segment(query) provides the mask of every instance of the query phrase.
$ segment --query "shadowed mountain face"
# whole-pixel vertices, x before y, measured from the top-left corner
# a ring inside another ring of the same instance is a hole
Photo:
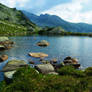
[[[0,4],[0,20],[5,21],[11,22],[12,23],[21,25],[27,27],[29,29],[33,29],[37,26],[31,22],[21,11],[16,9],[17,8],[10,8],[2,4]]]
[[[41,14],[42,15],[38,16],[37,15],[24,11],[23,12],[31,21],[39,26],[44,27],[46,26],[51,27],[55,27],[60,26],[66,30],[70,32],[75,32],[88,33],[92,32],[92,25],[84,23],[71,23],[66,21],[55,15],[43,14],[45,15]]]

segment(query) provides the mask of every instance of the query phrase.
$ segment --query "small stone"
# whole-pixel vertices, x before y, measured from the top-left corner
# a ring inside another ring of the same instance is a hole
[[[5,48],[5,46],[1,44],[0,45],[0,50],[4,50]]]
[[[47,74],[58,75],[58,73],[56,72],[51,72]]]
[[[59,61],[55,58],[54,57],[51,61],[50,59],[50,63],[57,63]]]
[[[0,62],[2,62],[8,59],[8,56],[7,55],[3,55],[1,56],[0,57]]]
[[[31,64],[35,64],[36,63],[32,61],[28,62]]]
[[[46,40],[42,40],[36,44],[39,46],[44,47],[49,46],[49,44]]]
[[[72,63],[74,64],[78,64],[78,59],[74,58],[72,58]]]

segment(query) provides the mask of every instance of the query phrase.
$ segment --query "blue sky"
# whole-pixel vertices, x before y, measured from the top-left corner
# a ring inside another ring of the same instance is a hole
[[[73,22],[83,22],[87,23],[92,24],[92,0],[0,0],[0,3],[2,3],[12,8],[15,7],[18,9],[29,11],[29,12],[37,14],[43,14],[47,13],[53,15],[57,15],[62,18],[68,21]]]

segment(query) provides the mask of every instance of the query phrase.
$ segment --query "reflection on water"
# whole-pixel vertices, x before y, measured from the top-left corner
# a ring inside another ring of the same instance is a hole
[[[0,54],[7,54],[9,56],[9,60],[14,59],[21,59],[26,61],[26,62],[31,59],[33,59],[38,65],[37,59],[33,58],[32,58],[29,56],[28,55],[29,52],[43,52],[48,54],[50,56],[47,58],[45,59],[57,58],[60,60],[58,61],[63,61],[63,59],[67,56],[71,56],[79,59],[79,64],[80,62],[82,66],[86,68],[87,67],[92,66],[92,46],[91,48],[92,44],[92,38],[88,37],[81,37],[71,36],[59,37],[61,36],[57,37],[53,36],[52,37],[46,36],[29,36],[25,37],[26,36],[22,37],[10,37],[10,39],[16,43],[14,47],[11,49],[5,51],[1,51]],[[40,47],[36,46],[36,43],[41,40],[47,40],[50,44],[51,45],[45,48]],[[2,68],[7,61],[3,63],[0,63],[0,69],[2,69]],[[1,74],[0,77],[1,79]]]

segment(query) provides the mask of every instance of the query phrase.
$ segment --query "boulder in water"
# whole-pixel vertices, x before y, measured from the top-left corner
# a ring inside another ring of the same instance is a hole
[[[55,58],[51,59],[50,62],[51,64],[56,63],[59,61]]]
[[[46,40],[42,40],[36,44],[39,46],[44,47],[49,46],[49,42],[46,41]]]
[[[8,56],[6,55],[1,55],[0,58],[0,62],[2,62],[8,59]]]
[[[48,54],[43,53],[39,52],[40,53],[29,53],[30,56],[37,58],[41,58],[48,57]]]
[[[78,59],[74,58],[72,58],[68,56],[68,57],[65,58],[63,62],[65,66],[66,65],[72,65],[76,68],[79,68],[80,66],[79,62],[78,64]]]

